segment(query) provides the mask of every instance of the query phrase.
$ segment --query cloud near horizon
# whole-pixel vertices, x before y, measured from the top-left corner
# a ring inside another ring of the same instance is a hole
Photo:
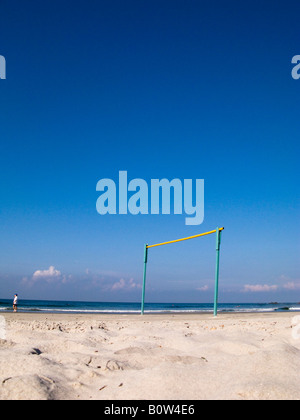
[[[35,270],[33,273],[23,277],[19,282],[19,286],[24,293],[22,294],[30,293],[31,296],[34,288],[35,297],[40,296],[51,296],[53,300],[53,296],[61,294],[72,296],[71,300],[93,300],[96,295],[98,300],[100,294],[102,299],[119,299],[118,296],[134,299],[138,292],[139,295],[142,286],[132,277],[126,277],[119,272],[104,270],[94,271],[88,268],[81,272],[69,274],[64,272],[52,265],[47,268]]]
[[[136,283],[133,278],[131,278],[127,281],[123,278],[122,278],[117,282],[116,282],[111,286],[111,290],[113,291],[118,290],[129,290],[139,288],[141,288],[141,285]]]
[[[288,283],[284,284],[284,286],[283,287],[288,290],[300,290],[300,281],[289,281]]]
[[[128,292],[140,289],[142,286],[138,283],[132,277],[128,278],[124,276],[119,272],[112,271],[108,270],[101,270],[95,272],[87,268],[83,277],[85,284],[85,288],[88,289],[96,288],[105,292],[127,291]]]
[[[262,285],[258,284],[256,285],[252,285],[246,284],[248,285],[244,285],[244,287],[243,291],[246,292],[262,292],[271,291],[275,291],[279,288],[278,287],[277,285],[268,285],[266,284]]]
[[[35,271],[32,277],[36,279],[42,278],[49,279],[57,278],[61,276],[61,272],[58,270],[56,270],[54,266],[50,266],[48,270],[39,270]]]
[[[29,285],[27,286],[32,286],[38,282],[55,283],[53,282],[67,283],[67,281],[71,279],[71,275],[67,276],[62,274],[61,271],[57,270],[54,266],[50,266],[48,269],[44,270],[36,270],[31,277],[23,277],[22,282],[22,284]]]
[[[244,285],[242,292],[270,292],[278,290],[300,290],[300,281],[297,277],[297,279],[293,279],[283,274],[279,276],[277,280],[277,284],[270,285],[264,284],[252,284],[254,285],[248,284]]]
[[[196,288],[197,291],[208,291],[209,289],[208,285],[207,285],[200,287]]]

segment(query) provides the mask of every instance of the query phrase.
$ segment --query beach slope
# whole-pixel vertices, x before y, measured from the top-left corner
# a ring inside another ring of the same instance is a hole
[[[138,399],[155,400],[202,400],[206,399],[241,400],[300,399],[300,339],[296,333],[295,313],[237,314],[221,314],[216,318],[206,314],[146,315],[97,315],[11,313],[3,314],[5,327],[0,340],[0,400],[64,400],[68,399],[117,400]]]

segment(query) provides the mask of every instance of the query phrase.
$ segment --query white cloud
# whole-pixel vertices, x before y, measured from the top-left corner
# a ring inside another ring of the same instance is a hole
[[[283,274],[279,277],[279,281],[282,283],[282,287],[287,290],[300,290],[300,279],[298,278],[295,279],[291,278],[290,277]]]
[[[120,280],[112,285],[111,290],[117,290],[124,289],[125,287],[125,281],[122,277]]]
[[[61,272],[58,270],[56,270],[54,266],[50,266],[49,269],[45,270],[39,270],[35,271],[32,277],[34,279],[53,279],[57,278],[61,276]]]
[[[244,292],[261,292],[270,291],[274,291],[278,289],[278,286],[276,285],[269,285],[263,284],[265,285],[256,284],[258,285],[245,285],[244,288]]]
[[[209,288],[206,284],[205,286],[200,287],[195,290],[201,291],[205,291],[209,290]]]
[[[139,284],[135,283],[133,278],[131,278],[127,281],[123,278],[122,278],[117,282],[116,282],[111,286],[111,290],[113,291],[118,290],[129,290],[142,287]]]
[[[50,266],[48,269],[44,270],[36,270],[31,277],[23,277],[22,282],[22,284],[26,285],[31,286],[38,283],[49,283],[47,284],[56,283],[63,283],[63,284],[67,283],[72,280],[72,275],[65,275],[60,272],[62,271],[56,270],[54,266]]]
[[[291,281],[287,282],[287,283],[283,285],[284,288],[288,290],[300,290],[300,281]]]

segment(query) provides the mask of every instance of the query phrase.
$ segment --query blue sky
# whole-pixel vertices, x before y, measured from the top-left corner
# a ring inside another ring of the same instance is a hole
[[[299,103],[300,81],[292,78],[292,57],[300,53],[298,19],[300,8],[294,1],[132,1],[114,0],[1,2],[0,29],[0,55],[6,56],[7,80],[0,80],[1,109],[0,118],[1,163],[0,203],[0,297],[9,298],[17,291],[21,298],[108,301],[140,301],[143,264],[143,245],[189,236],[223,226],[220,275],[220,302],[300,301],[299,247]],[[205,219],[200,226],[185,226],[185,215],[99,215],[96,211],[96,183],[103,178],[118,179],[118,172],[128,170],[128,179],[141,178],[150,184],[151,179],[205,179]],[[215,238],[211,236],[150,250],[146,301],[212,302],[215,258]]]

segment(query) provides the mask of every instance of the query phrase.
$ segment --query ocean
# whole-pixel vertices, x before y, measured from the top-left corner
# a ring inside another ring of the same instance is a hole
[[[38,300],[24,300],[20,299],[18,305],[18,312],[65,313],[116,314],[139,314],[141,311],[141,303],[101,302],[56,301]],[[295,312],[300,311],[300,302],[296,303],[286,302],[279,303],[275,302],[269,303],[219,303],[218,308],[218,312],[229,312],[234,313],[249,312],[267,312],[288,311]],[[145,303],[145,313],[213,313],[213,303]],[[0,312],[5,312],[12,311],[12,300],[0,299]]]

